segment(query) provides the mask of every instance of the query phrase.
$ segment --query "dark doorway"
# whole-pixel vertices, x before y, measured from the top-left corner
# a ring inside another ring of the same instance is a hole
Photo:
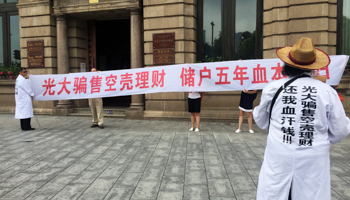
[[[130,19],[120,19],[118,20],[112,20],[96,21],[96,65],[97,69],[102,71],[111,70],[130,69]],[[121,96],[117,97],[113,97],[103,98],[103,103],[105,107],[129,107],[131,100],[131,96]]]

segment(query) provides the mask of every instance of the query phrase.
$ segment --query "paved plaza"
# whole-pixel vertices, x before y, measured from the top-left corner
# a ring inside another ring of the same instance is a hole
[[[91,119],[87,117],[65,117],[38,115],[32,119],[32,126],[38,129],[34,131],[20,131],[19,120],[14,119],[14,114],[0,114],[1,129],[0,134],[0,199],[18,200],[23,199],[33,200],[50,199],[92,199],[151,200],[155,199],[164,200],[232,200],[246,200],[255,199],[257,183],[266,143],[267,131],[258,129],[254,124],[255,134],[249,134],[247,124],[243,125],[242,132],[238,134],[234,132],[238,125],[233,123],[201,122],[201,132],[189,132],[190,121],[171,121],[127,120],[119,118],[105,118],[105,129],[90,128]],[[350,136],[341,143],[331,147],[331,156],[332,199],[350,199]],[[37,120],[42,125],[40,130]]]

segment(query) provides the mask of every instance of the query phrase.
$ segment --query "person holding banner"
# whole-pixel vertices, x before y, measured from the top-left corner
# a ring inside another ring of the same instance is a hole
[[[201,93],[199,92],[189,92],[188,99],[188,110],[191,114],[191,125],[192,125],[189,131],[194,131],[199,132],[200,116],[199,116],[201,105]],[[195,122],[196,120],[196,128],[194,128]]]
[[[90,99],[89,100],[89,104],[92,114],[92,123],[91,128],[98,127],[101,129],[105,128],[104,127],[103,122],[103,103],[102,98],[92,98]],[[96,70],[96,68],[92,68],[91,71],[92,72],[100,72]]]
[[[249,129],[249,133],[254,133],[254,131],[252,129],[252,119],[253,101],[256,99],[257,95],[257,90],[253,90],[249,91],[245,89],[242,91],[241,96],[239,107],[240,111],[239,120],[238,130],[237,128],[236,133],[240,133],[241,131],[241,126],[243,122],[244,114],[245,111],[247,114]]]
[[[259,177],[257,193],[257,200],[278,200],[282,199],[305,200],[331,200],[330,177],[330,158],[329,153],[330,145],[342,141],[350,132],[350,120],[346,115],[336,91],[328,85],[311,77],[312,71],[328,66],[330,62],[329,56],[324,52],[315,48],[310,38],[302,38],[291,47],[289,46],[277,49],[276,54],[285,64],[281,73],[289,77],[269,83],[263,90],[260,105],[254,109],[253,116],[256,123],[261,129],[268,129],[268,135],[264,158]]]
[[[21,67],[19,71],[19,74],[16,80],[15,89],[15,100],[16,104],[15,113],[15,118],[20,120],[21,129],[24,131],[29,131],[34,130],[36,129],[31,127],[31,117],[33,117],[32,98],[33,100],[34,93],[31,88],[28,80],[26,79],[27,75],[27,69],[22,67]]]

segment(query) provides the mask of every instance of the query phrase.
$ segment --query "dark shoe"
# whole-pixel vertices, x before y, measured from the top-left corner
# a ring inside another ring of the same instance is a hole
[[[35,128],[32,128],[23,130],[24,131],[30,131],[35,130]]]
[[[91,128],[98,127],[98,125],[97,124],[93,124],[92,126],[91,124]]]
[[[105,127],[102,125],[100,125],[99,128],[102,129]]]

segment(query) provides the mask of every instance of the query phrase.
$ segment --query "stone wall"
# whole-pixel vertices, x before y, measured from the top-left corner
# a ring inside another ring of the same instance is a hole
[[[194,0],[143,0],[144,34],[144,63],[145,67],[153,67],[153,58],[152,33],[162,33],[175,32],[175,64],[188,63],[192,63],[196,62],[196,42],[195,44],[196,36],[196,8]],[[182,116],[187,109],[187,93],[179,92],[181,93],[176,92],[172,93],[167,93],[145,94],[145,116],[156,116],[160,117],[168,114],[175,115],[175,112],[179,112],[177,114]]]
[[[28,67],[27,52],[27,41],[34,40],[44,40],[44,67],[38,68],[28,68],[28,74],[57,74],[57,55],[56,32],[56,19],[52,15],[52,2],[49,0],[20,0],[17,6],[19,11],[20,33],[21,57],[21,63],[22,67]],[[36,108],[45,114],[52,114],[52,108],[56,105],[57,101],[34,101],[34,108]]]
[[[197,9],[196,5],[197,1],[191,0],[144,0],[144,49],[145,54],[144,59],[145,67],[153,67],[152,40],[152,34],[156,33],[175,32],[175,64],[192,63],[196,63],[196,40],[197,28],[196,13]],[[201,105],[201,118],[207,120],[215,121],[216,120],[227,120],[238,119],[239,111],[238,107],[240,99],[241,91],[227,91],[225,92],[205,92]],[[187,99],[188,93],[168,93],[146,94],[145,109],[145,118],[169,117],[176,118],[188,118],[187,107]],[[254,106],[259,105],[259,98],[254,102]]]
[[[28,67],[27,52],[27,41],[34,40],[44,40],[44,52],[45,66],[41,68],[29,68],[28,70],[29,74],[57,74],[57,57],[56,18],[53,14],[53,8],[52,1],[48,0],[20,0],[17,6],[19,10],[20,24],[21,55],[22,67]],[[73,17],[67,16],[69,56],[69,72],[80,72],[80,63],[84,63],[87,64],[88,55],[87,50],[87,26],[86,21]],[[57,101],[39,101],[41,102],[34,101],[34,108],[37,108],[37,111],[46,114],[52,114],[52,109],[57,105]],[[87,106],[87,100],[75,100],[73,104],[77,107]]]
[[[88,29],[87,22],[88,21],[73,17],[68,17],[67,20],[68,42],[69,60],[70,72],[74,73],[75,72],[81,72],[80,63],[85,63],[86,68],[88,68]],[[74,103],[74,107],[84,107],[88,106],[88,100],[86,99],[83,99],[79,100],[75,100]],[[84,69],[87,70],[89,69]]]
[[[15,81],[11,80],[1,80],[0,83],[0,89],[1,87],[0,93],[1,99],[0,103],[0,107],[5,106],[15,106],[15,93],[14,95],[15,89]],[[1,113],[1,108],[0,111]]]
[[[320,49],[331,55],[336,55],[337,17],[337,0],[264,0],[263,39],[263,59],[273,58],[277,58],[275,52],[277,48],[285,46],[291,46],[302,37],[308,37],[312,39],[315,47]],[[343,105],[348,115],[350,115],[350,74],[347,74],[342,77],[338,90],[344,97]]]
[[[337,0],[277,0],[264,0],[263,32],[263,59],[272,58],[277,58],[275,51],[278,48],[284,46],[291,46],[301,37],[310,37],[313,41],[315,46],[320,49],[331,55],[336,55],[336,34]]]

